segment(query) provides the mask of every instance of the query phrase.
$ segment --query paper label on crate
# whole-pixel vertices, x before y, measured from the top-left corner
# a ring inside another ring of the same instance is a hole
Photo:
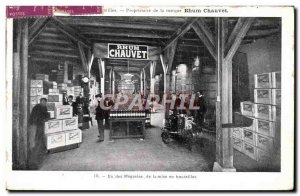
[[[234,139],[233,142],[234,142],[233,145],[237,147],[240,147],[241,149],[242,145],[242,141],[237,139]]]
[[[48,128],[50,129],[59,128],[60,126],[60,122],[58,121],[48,121]]]
[[[61,135],[55,135],[57,136],[52,136],[50,142],[52,143],[50,144],[58,143],[63,142],[61,141],[65,138]]]
[[[69,108],[60,108],[59,110],[59,114],[62,115],[67,115],[71,114],[71,109]]]
[[[268,131],[270,128],[270,124],[269,123],[264,121],[259,120],[257,121],[258,125],[257,124],[258,128],[258,129]]]
[[[257,90],[257,97],[260,98],[269,98],[270,96],[269,90]]]
[[[80,138],[79,137],[79,132],[75,132],[67,134],[69,135],[69,140],[72,140]]]
[[[269,114],[269,106],[267,105],[257,105],[258,113],[267,114]]]
[[[245,102],[243,107],[245,111],[251,111],[252,113],[252,104],[247,104]]]
[[[267,145],[268,141],[268,139],[264,137],[258,135],[258,142],[263,145]]]
[[[269,81],[269,75],[267,74],[263,74],[261,75],[257,75],[257,79],[259,83],[268,83]]]
[[[248,137],[246,138],[253,140],[253,133],[250,131],[244,130],[244,137]]]
[[[71,126],[76,125],[77,121],[76,119],[66,119],[65,122],[66,126]]]

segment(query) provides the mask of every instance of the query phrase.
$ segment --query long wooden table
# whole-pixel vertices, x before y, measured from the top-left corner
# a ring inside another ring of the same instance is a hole
[[[109,136],[110,140],[115,139],[133,138],[141,138],[145,139],[145,122],[146,118],[144,117],[140,118],[110,118],[109,122],[110,126],[110,134]],[[114,122],[125,122],[127,123],[126,134],[125,136],[114,136],[114,132],[113,125]],[[129,132],[129,122],[141,122],[142,124],[142,135],[130,135]]]

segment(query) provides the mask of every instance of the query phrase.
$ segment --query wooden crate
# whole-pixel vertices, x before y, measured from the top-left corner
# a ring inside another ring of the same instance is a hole
[[[249,116],[253,116],[254,111],[253,108],[253,103],[248,101],[245,101],[240,103],[241,107],[241,111],[242,115]]]
[[[268,104],[272,104],[272,89],[254,89],[254,102],[257,103]]]
[[[62,121],[60,120],[50,120],[44,123],[44,130],[46,134],[54,133],[59,132],[63,131],[62,130]]]
[[[255,131],[260,134],[271,137],[275,137],[275,130],[276,130],[275,128],[276,124],[275,122],[259,119],[255,119]]]
[[[72,118],[73,116],[73,110],[72,106],[66,105],[62,105],[64,106],[60,106],[56,107],[55,112],[55,118],[58,119],[63,119]]]
[[[35,76],[36,80],[50,81],[49,80],[49,75],[43,74],[36,74]]]
[[[254,104],[254,117],[257,118],[265,120],[274,121],[276,121],[276,118],[280,112],[275,110],[278,109],[275,106],[263,104]]]
[[[255,160],[257,160],[257,150],[255,146],[246,142],[244,142],[244,148],[243,150],[244,154],[251,158]]]
[[[281,72],[273,72],[271,73],[272,75],[272,88],[276,88],[280,89],[281,87]]]
[[[238,138],[233,137],[233,148],[241,152],[243,152],[244,147],[244,143],[243,140],[242,140]]]
[[[66,134],[66,145],[76,144],[77,143],[81,143],[82,141],[82,131],[80,129],[76,129],[76,130],[67,131]]]
[[[260,74],[255,74],[254,76],[254,80],[255,88],[272,88],[272,74],[270,73],[264,73]]]
[[[48,101],[51,102],[62,102],[62,94],[58,94],[54,95],[48,95]]]
[[[30,105],[35,105],[39,103],[39,97],[37,96],[31,96],[30,99]]]
[[[43,86],[43,80],[31,80],[31,84],[30,87],[38,87],[42,88]]]
[[[232,130],[232,136],[239,139],[243,139],[243,129],[238,127],[234,128]]]
[[[78,129],[78,117],[72,117],[74,118],[67,119],[63,119],[62,122],[62,128],[64,131]]]
[[[280,106],[281,104],[281,89],[272,89],[272,105]]]
[[[256,141],[256,133],[253,131],[242,128],[243,140],[248,143],[254,145],[255,145]]]
[[[31,87],[30,90],[30,96],[34,96],[43,95],[43,88],[37,87]]]
[[[59,133],[47,134],[45,135],[46,139],[46,146],[47,150],[63,146],[67,145],[66,144],[66,136],[65,132],[61,132]]]
[[[261,149],[267,152],[272,152],[274,147],[274,142],[272,138],[270,137],[258,134],[257,133],[256,142],[256,146]]]

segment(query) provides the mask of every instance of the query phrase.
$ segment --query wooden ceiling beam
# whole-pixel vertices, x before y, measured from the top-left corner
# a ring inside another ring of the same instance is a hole
[[[196,22],[197,18],[191,18],[193,19],[189,19],[180,27],[178,29],[171,37],[168,42],[167,42],[162,50],[162,51],[166,50],[169,46],[171,46],[173,42],[177,41],[180,37],[190,30],[194,22]]]
[[[44,63],[45,65],[45,63],[50,65],[53,64],[57,64],[55,65],[60,64],[65,62],[63,61],[67,61],[72,63],[77,64],[79,65],[80,63],[79,58],[77,61],[76,59],[64,58],[49,56],[43,56],[31,55],[29,58],[29,60],[36,62]]]
[[[89,40],[93,41],[91,42],[106,43],[115,43],[132,44],[142,45],[157,46],[161,46],[161,43],[159,41],[153,40],[146,40],[125,38],[112,38],[108,39],[102,38],[93,38]]]
[[[87,36],[85,37],[89,37],[92,35],[94,36],[101,35],[113,37],[119,37],[138,38],[143,38],[162,39],[169,39],[171,35],[169,35],[169,34],[156,31],[133,29],[132,30],[126,29],[118,29],[100,28],[84,28],[84,29],[80,31],[80,34]]]
[[[216,59],[216,51],[215,44],[211,42],[210,38],[208,38],[206,34],[208,34],[203,31],[203,29],[206,27],[201,27],[201,23],[194,23],[194,25],[192,27],[202,42],[205,46],[206,48],[214,59]]]
[[[30,54],[30,56],[42,56],[40,57],[47,56],[51,56],[56,57],[67,58],[76,59],[80,60],[80,59],[79,55],[69,54],[65,54],[58,52],[42,51],[31,51]]]
[[[32,43],[39,35],[45,28],[49,22],[51,20],[47,17],[40,17],[42,18],[37,18],[30,28],[29,29],[29,36],[28,34],[29,40],[29,45],[32,44]]]
[[[55,17],[51,17],[51,24],[55,25],[55,26],[65,34],[71,39],[76,42],[79,42],[84,46],[89,49],[91,49],[91,45],[92,45],[85,37],[79,34],[72,28],[65,24]]]
[[[233,57],[241,43],[243,39],[244,38],[255,19],[254,17],[250,17],[252,18],[247,18],[243,24],[243,25],[239,31],[237,33],[233,42],[230,46],[226,46],[226,48],[229,48],[228,52],[225,51],[225,55],[224,55],[226,60],[231,59]]]
[[[77,53],[77,48],[69,46],[52,45],[44,44],[46,45],[40,44],[33,44],[30,48],[30,50],[39,50],[56,51],[61,51]]]

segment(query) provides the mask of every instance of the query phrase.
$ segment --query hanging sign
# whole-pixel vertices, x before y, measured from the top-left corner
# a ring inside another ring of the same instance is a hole
[[[139,45],[121,44],[108,44],[108,58],[123,59],[132,59],[147,60],[148,58],[148,46],[143,45]]]

